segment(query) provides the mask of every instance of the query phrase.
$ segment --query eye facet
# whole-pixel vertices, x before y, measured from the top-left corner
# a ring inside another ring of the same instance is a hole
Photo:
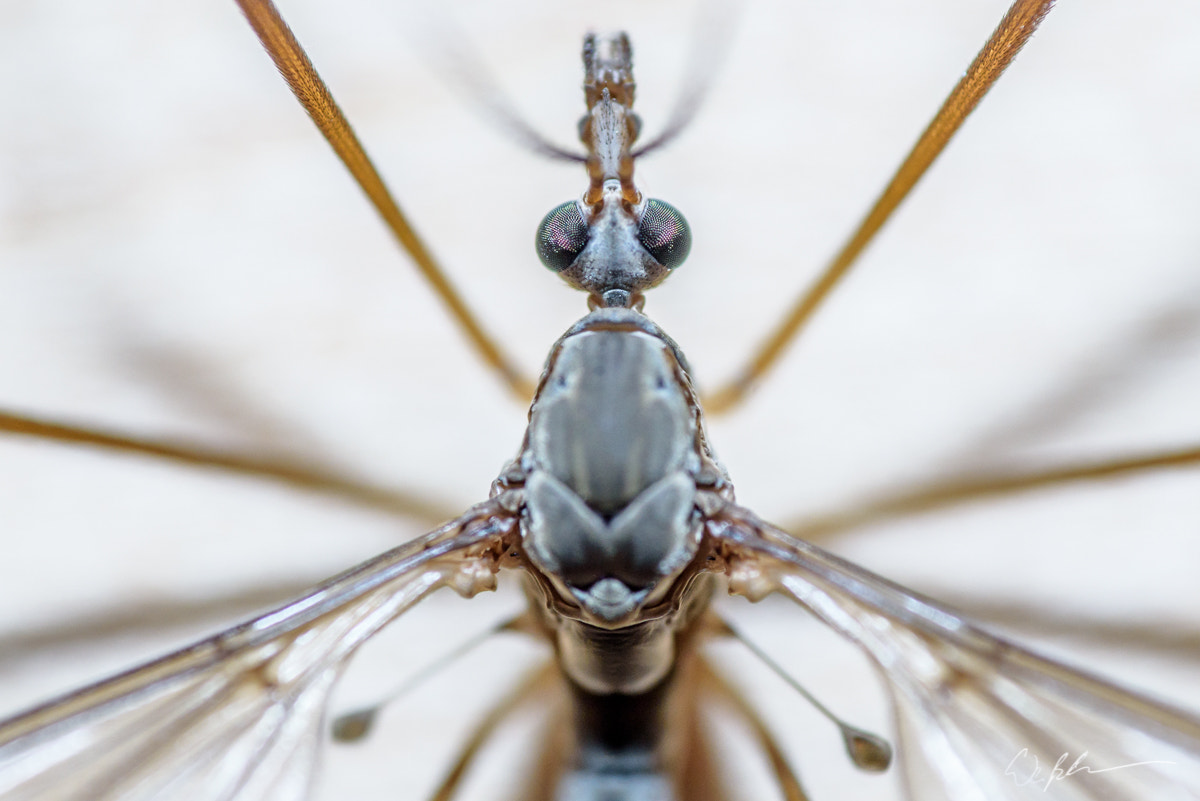
[[[588,228],[576,201],[569,201],[554,208],[544,217],[537,230],[536,241],[536,249],[541,262],[553,272],[560,272],[568,268],[588,242]]]
[[[684,262],[690,250],[692,242],[690,228],[682,214],[674,207],[663,201],[651,199],[647,201],[639,227],[639,239],[644,248],[661,264],[668,269],[674,269]]]

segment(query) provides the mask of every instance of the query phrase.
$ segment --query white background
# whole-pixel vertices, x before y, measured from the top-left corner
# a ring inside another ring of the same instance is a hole
[[[520,440],[525,412],[479,364],[305,118],[230,2],[87,1],[0,8],[0,212],[0,406],[150,436],[188,438],[233,449],[295,453],[462,507],[479,499]],[[1200,8],[1187,0],[1141,3],[1063,2],[784,363],[736,415],[709,423],[711,436],[747,505],[780,522],[845,506],[933,476],[1121,455],[1200,442],[1200,146]],[[702,387],[722,381],[847,234],[1004,11],[995,0],[817,0],[749,4],[729,27],[729,55],[694,127],[638,170],[644,191],[678,205],[695,229],[692,258],[645,307],[687,351]],[[0,442],[0,709],[12,710],[185,641],[417,533],[419,526],[270,485],[107,454],[9,439]],[[1053,651],[1195,708],[1200,497],[1195,469],[1041,493],[878,525],[835,542],[835,549],[895,579],[1014,627],[1032,609],[1057,624],[1027,627]],[[545,272],[532,252],[533,229],[547,209],[583,191],[582,171],[521,152],[438,78],[418,44],[432,39],[426,16],[389,3],[290,1],[282,7],[406,209],[487,325],[532,375],[555,337],[585,311],[583,299]],[[664,122],[684,75],[694,9],[670,3],[486,2],[456,3],[452,16],[516,104],[551,139],[570,145],[580,109],[578,42],[589,26],[627,28],[635,46],[642,118],[651,134]],[[464,663],[396,711],[370,747],[346,753],[350,773],[330,777],[330,797],[421,798],[482,700],[511,681],[497,666],[528,654],[503,644],[493,657]],[[887,726],[870,673],[797,612],[775,604],[740,615],[810,688],[859,723]],[[844,777],[835,737],[780,685],[749,666],[753,694],[766,704],[814,798],[887,798],[889,779]],[[482,597],[468,604],[436,599],[409,624],[424,646],[390,638],[415,666],[493,619],[498,602]],[[373,698],[406,670],[377,659],[354,698]],[[196,619],[175,611],[259,586],[262,595]],[[164,631],[151,613],[190,621]]]

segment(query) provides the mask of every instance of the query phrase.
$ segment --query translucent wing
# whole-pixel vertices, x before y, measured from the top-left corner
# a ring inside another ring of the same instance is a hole
[[[0,724],[0,797],[6,799],[179,799],[198,800],[268,799],[278,801],[304,798],[316,768],[328,694],[347,659],[366,639],[434,589],[448,584],[466,594],[492,588],[503,538],[514,524],[491,504],[482,504],[457,520],[332,579],[291,604],[163,658],[44,705]]]
[[[758,520],[746,510],[732,507],[710,522],[709,530],[726,558],[731,591],[755,599],[773,591],[784,593],[861,647],[877,665],[894,702],[901,767],[908,796],[926,801],[967,801],[1167,799],[1200,799],[1200,719],[1032,653],[989,634],[929,600]]]

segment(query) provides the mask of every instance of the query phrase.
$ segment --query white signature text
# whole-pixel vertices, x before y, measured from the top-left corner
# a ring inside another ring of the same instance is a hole
[[[1053,782],[1063,780],[1080,773],[1097,774],[1154,764],[1175,764],[1168,761],[1145,761],[1103,768],[1094,768],[1084,763],[1089,752],[1084,751],[1068,765],[1069,753],[1065,752],[1059,757],[1050,770],[1046,772],[1035,754],[1030,753],[1029,748],[1023,748],[1013,758],[1005,769],[1005,776],[1012,776],[1016,786],[1039,785],[1043,791],[1048,791]]]

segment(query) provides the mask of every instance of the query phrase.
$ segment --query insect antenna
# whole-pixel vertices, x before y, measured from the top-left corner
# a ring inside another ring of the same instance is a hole
[[[450,82],[461,90],[484,117],[515,143],[533,153],[555,160],[583,163],[588,156],[582,151],[558,145],[536,129],[518,109],[512,99],[491,76],[494,72],[477,57],[475,49],[466,45],[466,35],[446,14],[436,13],[426,24],[433,29],[433,45],[425,38],[416,43],[431,53],[431,60]],[[720,70],[735,32],[736,11],[730,3],[710,2],[699,10],[691,41],[684,80],[662,131],[632,152],[632,157],[637,158],[667,146],[688,127],[702,107]]]
[[[462,92],[471,107],[487,122],[493,125],[517,145],[535,154],[554,160],[583,163],[587,155],[580,150],[556,144],[543,134],[520,112],[510,96],[491,76],[494,72],[477,55],[477,49],[469,44],[467,34],[439,9],[429,8],[430,18],[423,21],[421,38],[414,37],[414,44],[426,53],[429,61],[450,85]]]
[[[682,85],[679,89],[663,130],[632,151],[632,157],[639,158],[662,148],[674,141],[688,128],[705,103],[720,72],[736,32],[739,9],[727,2],[710,2],[700,7],[694,27]]]

